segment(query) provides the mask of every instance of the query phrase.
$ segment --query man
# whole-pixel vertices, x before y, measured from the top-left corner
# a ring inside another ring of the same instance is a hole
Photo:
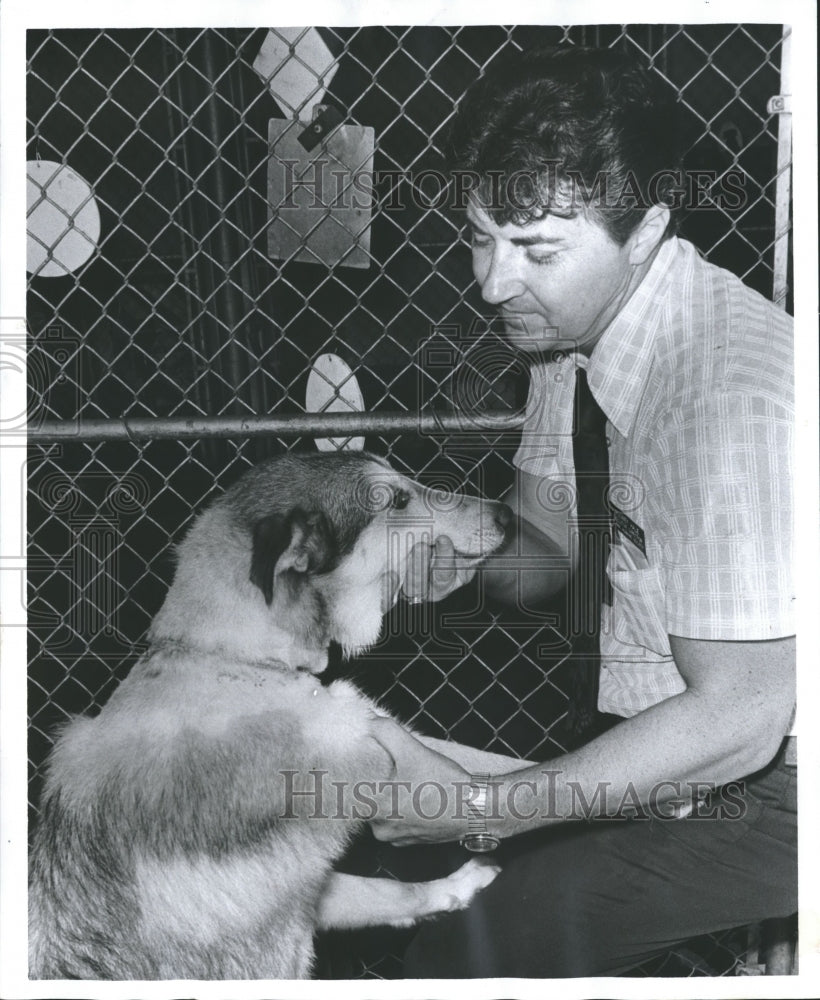
[[[601,605],[599,709],[623,720],[578,749],[546,763],[495,775],[489,794],[484,780],[382,719],[375,734],[393,756],[398,789],[414,789],[414,797],[387,799],[373,828],[378,838],[398,845],[462,840],[485,849],[501,841],[502,872],[465,913],[449,915],[419,932],[407,953],[406,977],[577,976],[618,973],[688,937],[796,911],[796,772],[786,755],[794,705],[791,533],[792,334],[789,318],[674,235],[673,210],[685,177],[676,170],[674,118],[647,71],[609,51],[571,50],[528,54],[475,84],[460,106],[451,134],[451,163],[472,185],[468,209],[474,272],[486,302],[500,311],[509,341],[532,357],[531,388],[511,505],[519,513],[518,530],[503,554],[485,567],[486,592],[502,600],[540,601],[560,584],[560,561],[578,560],[578,512],[550,502],[556,484],[573,483],[573,399],[583,377],[607,420],[610,510],[615,526],[606,571],[611,591]],[[434,598],[466,578],[443,549],[415,554],[420,586],[432,572]],[[522,572],[510,564],[516,555],[546,569]],[[498,772],[498,763],[475,757],[471,769]]]

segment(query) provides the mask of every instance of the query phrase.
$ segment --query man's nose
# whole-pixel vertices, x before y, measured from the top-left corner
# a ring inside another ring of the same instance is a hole
[[[519,272],[519,265],[516,260],[515,249],[496,244],[489,261],[489,265],[484,276],[477,275],[481,288],[482,299],[490,305],[500,305],[523,294],[527,288]]]

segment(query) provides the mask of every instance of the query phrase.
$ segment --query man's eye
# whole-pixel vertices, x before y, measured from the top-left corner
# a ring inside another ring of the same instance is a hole
[[[538,255],[532,254],[528,255],[530,261],[538,266],[546,266],[554,263],[557,257],[557,253],[547,253]]]
[[[474,246],[487,246],[491,243],[491,239],[486,234],[475,231],[477,230],[469,229],[470,244]]]
[[[398,490],[394,493],[391,505],[392,509],[403,510],[408,506],[411,498],[409,493],[405,490]]]

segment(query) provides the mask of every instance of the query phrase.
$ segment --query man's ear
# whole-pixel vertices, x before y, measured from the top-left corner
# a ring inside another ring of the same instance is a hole
[[[277,579],[286,573],[289,584],[295,584],[312,573],[320,573],[331,569],[337,557],[337,547],[332,525],[322,512],[308,512],[296,507],[288,515],[272,514],[254,523],[250,581],[262,590],[267,606],[272,604],[274,589]]]
[[[635,265],[641,265],[649,259],[663,239],[669,223],[670,211],[668,207],[661,205],[654,205],[649,208],[633,233],[629,236],[630,250],[629,263]]]

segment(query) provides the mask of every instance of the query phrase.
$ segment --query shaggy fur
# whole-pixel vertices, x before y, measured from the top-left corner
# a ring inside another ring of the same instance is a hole
[[[77,717],[64,728],[51,755],[30,868],[30,977],[41,979],[301,978],[310,975],[316,926],[406,925],[437,911],[462,907],[496,872],[473,861],[450,877],[430,883],[406,884],[334,874],[333,865],[362,821],[353,818],[349,790],[356,781],[389,778],[392,763],[368,730],[377,708],[346,681],[323,686],[315,677],[325,668],[331,640],[353,654],[377,641],[384,612],[396,601],[412,543],[446,534],[465,558],[478,561],[501,544],[507,515],[500,505],[428,492],[371,455],[346,454],[287,457],[261,463],[199,517],[180,546],[174,582],[149,632],[150,647],[96,718]],[[341,819],[335,801],[317,809],[312,772],[323,771],[324,789],[345,788]]]

